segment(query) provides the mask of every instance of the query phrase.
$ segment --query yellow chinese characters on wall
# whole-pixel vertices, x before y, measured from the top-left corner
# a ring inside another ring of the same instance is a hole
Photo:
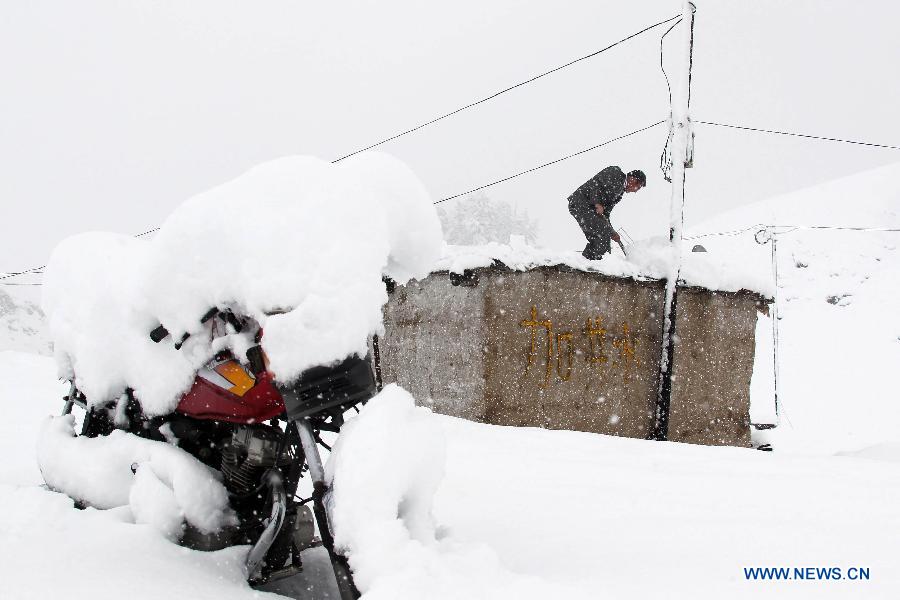
[[[541,317],[537,306],[531,306],[530,317],[522,320],[519,325],[529,331],[530,339],[525,356],[524,374],[528,373],[532,368],[540,368],[543,374],[541,386],[545,388],[555,376],[557,381],[568,382],[576,369],[587,369],[598,374],[607,369],[621,372],[625,384],[629,383],[632,368],[640,365],[636,355],[637,340],[627,322],[623,322],[609,333],[603,316],[587,317],[585,327],[576,335],[573,331],[555,332],[552,321]],[[579,353],[585,357],[583,361],[577,360]]]

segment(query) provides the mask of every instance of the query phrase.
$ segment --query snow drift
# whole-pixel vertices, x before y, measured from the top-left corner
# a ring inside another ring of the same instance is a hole
[[[250,340],[231,331],[214,349],[207,335],[194,335],[179,352],[167,341],[155,345],[147,335],[158,324],[163,324],[175,338],[203,331],[199,318],[212,307],[231,308],[256,320],[265,330],[263,345],[277,380],[289,381],[310,367],[365,353],[367,337],[381,328],[381,307],[387,298],[381,278],[383,274],[401,282],[426,275],[440,253],[441,227],[425,187],[406,165],[390,156],[367,152],[335,165],[312,157],[287,157],[257,166],[236,179],[186,201],[170,215],[152,241],[105,233],[82,234],[63,241],[53,252],[45,274],[44,302],[61,377],[73,377],[91,403],[113,399],[130,386],[148,415],[168,414],[192,382],[194,371],[224,346],[241,357]]]
[[[50,487],[95,508],[106,509],[129,505],[136,523],[147,523],[174,541],[181,537],[185,521],[204,533],[213,533],[228,525],[237,525],[236,517],[229,507],[227,491],[213,471],[184,451],[167,443],[148,440],[117,430],[106,436],[91,438],[75,435],[73,415],[48,418],[42,428],[38,442],[38,462],[44,479]]]
[[[364,407],[360,414],[344,426],[327,465],[327,474],[331,482],[331,511],[336,546],[347,555],[354,574],[354,580],[366,600],[406,598],[455,599],[461,598],[490,600],[499,598],[538,599],[572,596],[564,585],[513,572],[505,567],[494,550],[485,544],[463,542],[455,538],[450,530],[438,526],[433,516],[433,504],[444,477],[447,447],[441,419],[426,408],[416,406],[412,396],[397,385],[389,385]]]

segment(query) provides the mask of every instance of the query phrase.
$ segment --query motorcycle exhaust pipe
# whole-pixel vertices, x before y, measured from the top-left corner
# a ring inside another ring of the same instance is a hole
[[[257,579],[261,574],[262,564],[266,555],[284,523],[287,507],[287,496],[284,488],[282,474],[276,469],[271,469],[266,475],[267,482],[272,498],[272,511],[268,523],[259,538],[251,549],[247,557],[246,564],[248,579]]]

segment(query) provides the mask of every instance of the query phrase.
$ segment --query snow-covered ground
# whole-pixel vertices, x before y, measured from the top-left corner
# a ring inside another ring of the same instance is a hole
[[[422,412],[414,419],[401,410],[395,420],[397,428],[406,424],[434,433],[429,445],[442,444],[447,460],[432,503],[436,529],[425,533],[394,515],[383,524],[413,540],[404,545],[385,544],[387,550],[402,548],[405,563],[422,569],[384,566],[392,557],[377,557],[382,568],[372,580],[368,598],[651,598],[787,597],[792,598],[896,598],[900,590],[897,539],[900,528],[900,471],[894,462],[860,457],[804,457],[785,453],[650,442],[572,432],[494,427]],[[0,469],[0,597],[7,598],[227,598],[262,597],[241,581],[242,548],[207,554],[179,548],[150,526],[133,524],[127,507],[105,511],[74,509],[70,499],[42,488],[34,457],[34,440],[43,416],[59,409],[64,387],[55,381],[51,359],[6,351],[0,357],[0,392],[5,410],[20,409],[0,424],[4,460]],[[869,567],[869,581],[745,581],[743,567]],[[368,409],[349,438],[369,437],[372,452],[348,454],[353,469],[378,464],[375,457],[412,449],[376,441],[384,420]],[[382,502],[403,484],[405,469],[380,490],[347,488],[344,492]],[[418,496],[418,511],[427,510],[430,496]],[[421,482],[407,478],[406,485],[422,490]],[[405,460],[399,467],[411,470],[415,461]],[[422,442],[413,432],[400,439]]]
[[[891,453],[900,461],[900,435],[893,415],[898,394],[894,371],[900,363],[900,314],[897,310],[900,281],[900,164],[894,164],[724,213],[688,234],[697,236],[715,232],[741,232],[727,235],[707,235],[691,240],[689,245],[702,244],[710,254],[725,256],[772,278],[772,243],[756,244],[754,224],[776,225],[778,280],[779,349],[778,394],[781,411],[779,427],[758,439],[773,442],[780,451],[833,454],[838,452]],[[775,405],[770,392],[753,396],[755,422],[768,422]],[[772,363],[771,322],[767,323],[769,334],[758,341],[757,355]],[[759,374],[768,379],[760,389],[772,389],[773,365]],[[860,228],[854,229],[813,229],[808,226]]]
[[[51,353],[50,339],[47,331],[43,312],[39,306],[39,295],[34,291],[41,289],[36,286],[24,285],[22,286],[10,286],[5,289],[0,289],[0,349],[49,354]]]
[[[12,600],[59,598],[65,597],[90,599],[211,598],[235,599],[261,596],[246,587],[241,570],[245,549],[236,548],[214,553],[192,552],[174,544],[151,525],[135,525],[128,508],[105,510],[76,510],[68,497],[46,490],[36,461],[35,448],[38,433],[48,414],[58,414],[67,388],[56,379],[56,368],[52,359],[30,354],[0,351],[0,398],[5,416],[0,423],[0,537],[0,597]]]
[[[900,598],[900,469],[900,435],[895,426],[893,369],[900,363],[900,324],[895,307],[900,285],[900,233],[786,228],[778,229],[780,371],[778,385],[781,406],[779,427],[756,437],[774,444],[775,452],[651,442],[573,432],[487,426],[428,413],[395,387],[368,405],[342,438],[329,469],[335,481],[335,527],[368,600],[438,598]],[[76,510],[69,498],[42,488],[33,448],[45,415],[59,412],[65,391],[51,359],[17,351],[0,353],[0,452],[0,598],[236,598],[265,596],[246,587],[240,567],[244,548],[204,554],[174,546],[158,529],[138,523],[130,507]],[[896,165],[723,215],[692,234],[741,229],[756,223],[900,228],[900,166]],[[741,234],[698,238],[714,260],[737,260],[760,277],[771,273],[770,245],[756,245],[752,230]],[[743,569],[755,567],[868,569],[870,580],[748,581]],[[772,407],[764,361],[754,377],[754,414],[764,417]],[[770,350],[763,339],[758,352],[765,357]]]

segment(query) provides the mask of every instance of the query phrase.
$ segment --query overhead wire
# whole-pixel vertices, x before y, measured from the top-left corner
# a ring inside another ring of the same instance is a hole
[[[664,66],[664,41],[666,37],[683,19],[679,18],[675,23],[666,30],[661,37],[659,50],[660,68],[666,82],[668,94],[670,115],[668,136],[660,156],[660,169],[666,182],[672,182],[670,173],[672,164],[671,151],[672,140],[674,133],[674,126],[672,122],[673,104],[671,83]],[[687,102],[689,107],[691,98],[691,92],[694,38],[694,22],[692,18],[690,26],[689,40],[687,92]],[[691,13],[696,13],[696,6],[690,2]],[[687,166],[692,165],[692,149],[691,154],[687,162]]]
[[[383,139],[375,143],[344,155],[331,162],[336,163],[355,155],[379,146],[419,130],[518,88],[529,84],[542,78],[605,52],[648,31],[682,17],[675,15],[667,19],[654,23],[600,49],[543,72],[485,97],[470,103],[418,125]],[[603,143],[576,153],[472,190],[476,191],[539,169],[592,150],[622,138],[640,131],[636,131],[629,134]],[[39,271],[47,266],[43,265],[28,270],[7,274],[0,277],[0,281],[10,278]],[[159,231],[159,226],[134,236],[138,238]],[[464,195],[472,191],[439,200],[435,204]],[[660,124],[656,123],[650,127]]]
[[[764,133],[805,138],[812,139],[845,143],[896,150],[900,150],[900,146],[867,142],[862,141],[815,135],[768,129],[708,121],[697,120],[692,122],[706,125]]]
[[[466,191],[449,196],[435,202],[437,204],[476,192],[477,191],[514,179],[518,177],[564,161],[607,145],[619,140],[627,138],[657,126],[665,122],[665,120],[661,120],[654,123],[620,136],[605,141],[596,145],[525,170]]]
[[[744,228],[731,230],[703,233],[684,237],[683,241],[722,236],[735,236],[752,231],[759,231],[763,229],[772,229],[778,236],[805,230],[832,230],[866,232],[881,232],[900,233],[900,228],[882,227],[840,226],[810,225],[770,225],[759,223]],[[5,286],[41,286],[43,283],[14,283],[0,283]],[[29,273],[30,272],[9,273],[0,279]],[[466,194],[470,191],[435,202],[435,204]],[[566,157],[545,164],[547,165],[567,159]],[[497,182],[472,190],[484,189]],[[633,132],[615,139],[621,139],[637,132]],[[595,147],[597,147],[616,140],[611,140]],[[152,231],[134,236],[137,237],[152,232]],[[515,178],[517,174],[503,180]],[[579,153],[582,153],[595,148],[590,148]],[[659,125],[662,121],[648,127]],[[532,170],[541,168],[546,165],[542,165]],[[569,157],[579,154],[577,153]]]
[[[0,277],[0,281],[23,275],[32,274],[38,275],[39,274],[43,274],[42,271],[48,265],[43,265],[22,271],[6,273],[6,274]],[[157,227],[152,229],[151,229],[135,235],[132,237],[139,238],[157,232],[161,228]],[[37,283],[25,284],[16,284],[8,283],[3,285],[42,285]]]
[[[593,52],[546,71],[496,92],[478,100],[472,102],[425,122],[342,156],[331,162],[335,163],[360,153],[374,148],[419,130],[478,105],[493,99],[501,95],[571,66],[580,62],[596,56],[659,26],[681,18],[680,14],[671,17],[648,26],[602,48]]]
[[[17,272],[8,273],[0,277],[0,281],[11,278],[23,275],[32,274],[41,274],[37,272],[47,267],[44,265]]]
[[[159,231],[160,227],[156,227],[156,228],[151,229],[141,233],[134,236],[135,238],[139,238],[150,234]]]
[[[793,232],[799,230],[834,230],[868,232],[900,232],[900,228],[882,227],[844,226],[810,225],[783,225],[758,223],[750,226],[739,229],[704,233],[694,235],[683,238],[685,241],[710,237],[717,237],[724,236],[729,237],[736,236],[751,231],[758,231],[764,229],[776,231],[779,235]],[[785,229],[782,231],[777,231],[780,229]]]
[[[662,35],[660,38],[660,67],[661,71],[664,76],[667,86],[669,106],[671,112],[672,98],[671,82],[665,69],[663,60],[664,56],[664,41],[667,35],[682,21],[680,17],[676,22],[671,25]]]
[[[671,83],[664,67],[663,52],[665,37],[683,20],[680,14],[652,24],[598,50],[541,73],[416,126],[381,140],[375,143],[335,159],[335,163],[404,136],[504,94],[580,62],[598,55],[659,26],[675,21],[663,34],[660,39],[660,68],[666,81],[670,107],[670,131],[660,159],[660,166],[665,178],[669,181],[667,156],[670,152],[671,132],[671,114],[672,94]],[[614,142],[642,132],[666,122],[662,119],[652,124],[593,146],[474,188],[438,200],[433,204],[439,204],[519,177],[594,150]],[[882,148],[900,150],[900,146],[873,143],[830,137],[767,129],[707,121],[693,121],[700,124],[758,132],[861,145]],[[9,273],[0,277],[0,281],[27,274],[37,274],[47,266],[43,265],[22,271]],[[685,240],[716,235],[738,234],[763,225],[759,225],[734,232],[717,232],[686,237]],[[161,228],[157,227],[135,235],[138,238],[157,232]],[[805,228],[812,229],[825,227],[810,226]],[[876,229],[880,231],[895,231],[891,229]],[[39,284],[20,284],[24,285],[41,285]]]
[[[682,20],[679,18],[676,22],[671,25],[663,34],[660,38],[659,58],[660,68],[666,82],[668,95],[669,109],[669,128],[666,142],[660,156],[660,169],[666,181],[671,182],[671,178],[669,173],[671,168],[671,144],[673,133],[673,128],[671,120],[672,110],[672,90],[670,80],[664,66],[664,41],[666,37]]]

